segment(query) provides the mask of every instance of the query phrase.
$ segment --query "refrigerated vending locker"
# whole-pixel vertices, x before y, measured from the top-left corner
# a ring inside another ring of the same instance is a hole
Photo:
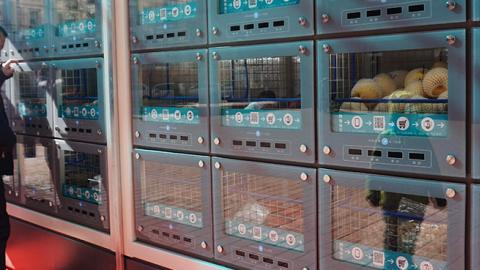
[[[216,48],[210,49],[210,70],[212,146],[212,153],[249,157],[253,157],[311,163],[315,162],[314,121],[314,57],[313,42],[303,42],[249,46]]]
[[[56,214],[58,200],[57,185],[55,181],[55,147],[53,139],[49,139],[37,137],[23,136],[17,136],[18,163],[21,181],[22,197],[22,203],[28,208],[48,214]]]
[[[207,50],[190,50],[184,51],[137,54],[133,55],[132,64],[133,114],[134,144],[138,146],[157,147],[157,148],[185,150],[209,153],[209,118],[208,63],[208,57]]]
[[[135,157],[134,172],[136,235],[139,240],[152,244],[212,258],[213,256],[212,206],[210,157],[135,149],[134,153]]]
[[[467,15],[466,8],[466,0],[446,1],[413,0],[373,1],[365,1],[349,0],[343,1],[341,5],[337,4],[336,0],[316,0],[317,33],[320,34],[361,31],[405,27],[466,22]]]
[[[249,269],[316,269],[316,238],[316,169],[235,160],[220,158],[213,158],[213,187],[215,258],[226,263]]]
[[[197,45],[206,44],[207,40],[207,8],[206,1],[196,0],[129,0],[131,39],[131,45],[133,50],[139,49],[160,48]]]
[[[9,83],[12,87],[13,105],[14,109],[11,123],[15,132],[19,134],[23,134],[52,137],[53,133],[53,105],[51,89],[51,71],[47,62],[24,62],[15,67],[16,73]]]
[[[238,41],[254,40],[307,36],[314,35],[314,0],[267,0],[263,1],[251,0],[208,0],[209,8],[209,26],[210,30],[209,39],[210,43],[218,43]]]
[[[480,71],[480,54],[477,49],[480,45],[480,29],[477,28],[472,31],[472,49],[473,47],[472,54],[473,58],[472,63],[472,96],[473,103],[472,110],[472,126],[471,130],[472,146],[472,161],[471,172],[474,179],[480,180],[480,170],[479,166],[480,162],[480,108],[479,104],[480,100],[480,78],[478,75]]]
[[[58,214],[61,218],[87,226],[102,231],[109,231],[110,226],[109,221],[108,179],[107,170],[106,146],[56,140],[55,139],[57,160],[56,159],[58,178],[59,204]]]
[[[320,269],[352,270],[371,269],[393,269],[397,270],[424,269],[428,270],[439,269],[465,269],[465,211],[466,185],[422,180],[320,169],[319,176],[319,217]]]
[[[320,164],[388,171],[404,172],[459,177],[465,177],[465,140],[466,94],[465,71],[465,32],[461,30],[444,31],[329,40],[319,41],[318,46],[318,133],[320,154],[319,159]],[[449,87],[454,91],[449,97]]]
[[[51,62],[53,71],[53,86],[55,94],[54,114],[55,138],[72,139],[97,143],[105,143],[105,97],[103,81],[103,59],[99,58],[92,58],[90,59],[82,59],[55,61]]]
[[[103,53],[102,42],[102,0],[52,0],[52,25],[54,29],[53,40],[53,55],[58,56],[97,55]]]
[[[49,55],[51,32],[52,31],[49,20],[49,0],[39,0],[35,1],[29,0],[6,0],[5,2],[7,15],[11,22],[10,29],[7,30],[11,41],[9,48],[10,57],[27,60],[28,59],[45,57]]]

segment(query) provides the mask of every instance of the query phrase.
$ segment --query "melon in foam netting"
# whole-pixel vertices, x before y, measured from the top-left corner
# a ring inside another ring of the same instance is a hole
[[[367,106],[363,103],[359,102],[343,102],[340,108],[341,113],[342,112],[367,112],[368,110]],[[362,100],[361,99],[357,97],[352,99]]]
[[[381,73],[374,77],[374,81],[376,81],[380,87],[382,92],[382,96],[385,97],[389,95],[394,92],[397,88],[395,81],[392,79],[390,75],[383,73]]]
[[[405,91],[409,92],[412,96],[419,95],[419,96],[423,96],[423,83],[420,81],[413,81],[415,82],[411,82],[408,86],[405,87]]]
[[[360,79],[354,86],[351,92],[351,97],[357,97],[363,99],[378,99],[382,97],[382,91],[378,83],[371,79]],[[369,108],[373,108],[376,104],[368,103],[364,104]]]
[[[396,71],[390,72],[389,74],[395,83],[397,89],[400,89],[405,87],[404,82],[405,84],[405,79],[408,73],[408,71],[404,70],[398,70]]]
[[[390,95],[389,98],[391,100],[388,104],[388,111],[390,112],[397,113],[404,112],[405,108],[405,107],[407,103],[401,103],[395,102],[396,99],[403,100],[412,98],[412,94],[404,90],[397,90]]]
[[[422,68],[417,68],[412,70],[406,75],[404,85],[407,86],[411,83],[417,81],[422,81],[424,77],[425,73],[429,70]]]
[[[423,89],[426,96],[433,97],[435,98],[441,95],[443,92],[448,91],[448,70],[444,68],[438,67],[440,68],[435,68],[429,71],[425,76],[423,80]]]
[[[440,67],[446,68],[446,69],[448,68],[448,64],[444,62],[440,61],[436,62],[435,62],[432,67],[432,69]]]

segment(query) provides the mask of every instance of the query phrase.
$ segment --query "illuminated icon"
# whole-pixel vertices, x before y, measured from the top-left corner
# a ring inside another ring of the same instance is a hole
[[[63,27],[63,31],[66,33],[67,33],[69,29],[68,30],[68,25],[65,24]]]
[[[182,221],[184,219],[184,215],[183,211],[179,210],[178,210],[176,214],[178,220]]]
[[[289,113],[288,113],[284,115],[283,120],[284,124],[288,126],[291,126],[293,124],[294,120],[293,116]]]
[[[250,123],[254,125],[260,124],[259,123],[259,119],[260,117],[258,112],[250,112]]]
[[[274,114],[272,113],[268,113],[266,117],[266,119],[267,123],[271,125],[275,124],[276,118]]]
[[[149,10],[148,17],[150,21],[154,21],[155,19],[155,14],[153,10],[151,10],[150,12]]]
[[[94,192],[93,194],[94,200],[98,202],[99,200],[100,202],[100,198],[98,193]]]
[[[420,265],[420,270],[434,270],[433,266],[430,262],[426,261],[423,261]]]
[[[166,121],[169,120],[169,115],[170,117],[169,110],[167,109],[163,109],[162,112],[162,119]]]
[[[193,112],[194,111],[188,111],[187,114],[187,120],[191,121],[194,120],[194,116],[195,116]]]
[[[160,207],[157,205],[156,204],[153,208],[153,212],[156,214],[160,214]]]
[[[83,108],[82,110],[82,114],[84,117],[87,116],[88,112],[86,108]]]
[[[426,117],[422,119],[421,124],[422,129],[427,132],[431,132],[434,128],[435,127],[435,123],[433,119],[429,117]]]
[[[273,0],[265,0],[265,3],[269,5],[273,3]]]
[[[89,191],[85,191],[85,197],[86,199],[90,199],[90,197],[91,195]]]
[[[235,9],[239,9],[241,6],[241,0],[233,0],[233,6]]]
[[[253,8],[257,7],[257,0],[249,0],[249,2],[248,0],[249,8]]]
[[[74,193],[74,188],[73,187],[69,187],[68,191],[70,195],[73,195]]]
[[[172,209],[168,207],[166,207],[165,210],[165,217],[171,219],[172,217]]]
[[[243,121],[243,114],[241,112],[237,112],[235,115],[235,121],[238,123],[242,123]]]
[[[79,23],[79,29],[80,31],[84,31],[85,30],[85,26],[84,23]]]
[[[243,224],[239,224],[237,227],[238,230],[241,235],[245,235],[246,233],[246,226]]]
[[[79,108],[78,107],[74,107],[73,112],[74,116],[78,116],[79,114]]]
[[[397,267],[401,270],[405,270],[408,269],[409,264],[407,259],[405,257],[401,256],[400,256],[396,259],[396,263]]]
[[[181,120],[181,114],[180,110],[176,110],[174,114],[175,119],[177,120]]]
[[[190,223],[195,224],[197,221],[197,216],[193,213],[192,212],[189,216],[189,219]]]
[[[94,25],[93,26],[93,22],[92,21],[88,21],[87,26],[88,30],[92,30]]]
[[[373,119],[373,129],[376,131],[384,131],[385,129],[385,116],[374,116]]]
[[[162,8],[161,10],[160,8],[160,19],[163,20],[167,19],[167,10],[166,8]]]
[[[359,116],[354,116],[351,123],[352,125],[355,129],[359,129],[363,127],[363,119]]]
[[[77,188],[76,191],[76,193],[77,197],[81,198],[83,194],[82,191],[82,189],[81,188]]]
[[[279,240],[279,236],[277,232],[273,230],[272,229],[269,233],[269,239],[273,242],[277,242]]]
[[[257,240],[261,240],[262,238],[262,228],[260,227],[254,226],[253,229],[253,238]]]
[[[295,236],[291,234],[287,234],[286,239],[286,243],[290,246],[294,246],[296,244],[296,240]]]
[[[70,116],[72,112],[70,107],[67,107],[65,110],[66,115],[69,116]]]
[[[152,109],[150,114],[152,118],[153,119],[157,119],[158,118],[158,114],[157,110],[153,109]]]
[[[385,265],[385,253],[383,252],[374,250],[373,253],[373,265],[379,267],[384,267]]]
[[[356,260],[362,260],[364,258],[364,254],[362,249],[358,247],[353,247],[351,253],[352,251],[352,257]]]
[[[174,17],[178,17],[179,13],[179,9],[176,7],[175,6],[172,10],[172,16]]]
[[[399,117],[397,120],[396,124],[398,129],[402,131],[404,131],[408,129],[410,125],[409,119],[405,117]]]
[[[186,5],[184,8],[184,12],[186,16],[187,16],[191,15],[192,9],[190,5]]]

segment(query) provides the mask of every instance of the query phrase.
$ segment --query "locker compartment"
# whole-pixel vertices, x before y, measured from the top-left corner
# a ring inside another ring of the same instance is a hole
[[[319,182],[320,269],[352,270],[357,269],[464,269],[465,225],[465,211],[466,189],[464,185],[403,178],[320,169],[318,178],[324,180]]]
[[[465,122],[466,108],[465,59],[465,33],[460,30],[417,33],[413,34],[381,36],[350,39],[326,40],[318,43],[319,84],[318,89],[318,118],[319,146],[322,151],[319,155],[320,164],[365,168],[376,170],[404,172],[459,177],[465,176]],[[455,92],[449,96],[449,88]]]
[[[13,102],[15,109],[13,117],[12,126],[16,133],[41,136],[47,136],[51,137],[53,135],[52,128],[52,117],[53,108],[51,90],[50,86],[51,82],[51,74],[49,66],[46,62],[25,62],[20,64],[15,68],[16,72],[14,76],[10,81],[12,88],[12,93],[14,97]]]
[[[129,0],[130,14],[131,40],[132,49],[164,48],[169,47],[199,45],[207,43],[207,10],[206,1],[196,0]]]
[[[57,170],[58,176],[59,204],[58,214],[61,218],[103,231],[108,232],[110,227],[109,220],[108,180],[107,169],[106,147],[92,144],[68,142],[59,140],[56,140]]]
[[[73,139],[90,142],[99,143],[105,143],[105,129],[104,100],[105,96],[103,85],[103,59],[99,58],[94,58],[90,59],[83,59],[56,61],[52,62],[53,71],[53,85],[55,96],[55,111],[54,115],[55,133],[56,138]]]
[[[94,55],[102,53],[102,9],[103,1],[99,0],[52,0],[52,22],[54,30],[53,39],[53,54],[65,56]]]
[[[210,43],[218,43],[251,40],[262,40],[266,39],[308,36],[314,34],[314,0],[268,0],[264,1],[250,0],[208,0],[209,8],[209,24],[210,32],[209,37]]]
[[[250,269],[316,269],[316,170],[307,168],[260,163],[218,158],[213,158],[214,229],[215,243],[215,258],[234,265]]]
[[[213,254],[211,179],[210,158],[206,156],[201,156],[142,150],[136,149],[134,153],[136,158],[134,165],[134,172],[136,232],[137,238],[142,241],[156,245],[212,258]]]
[[[209,153],[209,137],[208,78],[208,56],[206,50],[187,51],[152,53],[133,55],[132,78],[132,89],[134,141],[135,145],[169,149],[186,150]]]
[[[427,25],[453,23],[466,22],[466,9],[467,1],[463,0],[458,1],[401,0],[379,1],[370,1],[346,0],[340,5],[334,0],[316,0],[317,22],[317,33],[320,34],[361,31],[405,27],[420,26]]]
[[[472,126],[471,130],[472,146],[471,157],[472,155],[472,164],[471,168],[472,172],[472,177],[477,180],[480,180],[480,169],[478,165],[480,164],[480,108],[479,104],[480,100],[480,79],[478,75],[480,71],[480,54],[477,49],[472,50],[473,54],[472,69],[472,97],[473,101],[472,114]],[[473,30],[472,41],[472,48],[477,48],[480,44],[480,31],[478,28]]]
[[[36,137],[22,136],[17,136],[18,163],[20,173],[22,202],[25,206],[34,210],[49,214],[55,214],[58,201],[57,189],[55,179],[55,148],[53,140]]]
[[[48,0],[40,0],[36,1],[26,0],[5,0],[5,10],[7,19],[9,22],[7,29],[10,41],[9,52],[10,50],[10,56],[19,59],[28,59],[46,57],[49,52],[49,45],[51,29],[48,18]]]
[[[215,48],[210,50],[211,57],[210,64],[212,147],[212,153],[240,156],[284,160],[309,163],[313,163],[315,159],[314,126],[313,59],[313,43],[309,42],[290,43],[252,46]]]

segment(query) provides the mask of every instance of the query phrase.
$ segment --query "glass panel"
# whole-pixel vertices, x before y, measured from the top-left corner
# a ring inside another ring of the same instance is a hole
[[[14,192],[18,192],[20,189],[20,184],[18,178],[19,175],[18,170],[17,155],[15,149],[13,152],[14,168],[13,175],[2,175],[1,177],[6,188],[7,188],[13,191]]]
[[[21,150],[23,154],[20,159],[20,165],[22,169],[22,184],[24,188],[25,197],[29,198],[54,202],[57,200],[51,171],[53,164],[51,163],[51,159],[48,148],[40,144],[32,143],[25,143],[21,145]]]
[[[15,92],[17,104],[17,110],[20,117],[47,117],[47,99],[48,81],[49,77],[48,70],[26,70],[25,67],[23,71],[17,73],[18,81],[18,88]]]
[[[139,84],[134,88],[138,91],[142,91],[142,101],[141,108],[136,108],[140,115],[134,116],[137,119],[141,119],[144,121],[169,123],[196,124],[200,124],[198,64],[194,62],[185,62],[183,63],[164,63],[143,65],[139,75]]]
[[[259,0],[218,0],[219,8],[219,14],[227,14],[244,12],[253,11],[264,9],[274,8],[294,5],[298,5],[300,2],[300,0],[263,0],[265,1]]]
[[[221,103],[222,125],[230,127],[239,127],[289,129],[301,129],[302,125],[301,104],[301,84],[300,79],[301,65],[299,57],[264,57],[233,60],[225,60],[219,61],[218,86],[221,91],[222,105]]]
[[[380,52],[332,54],[329,63],[329,81],[332,121],[332,132],[374,134],[382,134],[403,136],[446,137],[448,132],[448,52],[445,48]]]
[[[141,200],[143,209],[140,209],[145,215],[163,220],[170,221],[199,228],[203,228],[203,218],[202,189],[202,169],[185,166],[167,164],[151,161],[145,161],[142,166],[144,171],[142,176],[141,191],[142,196]]]
[[[198,6],[200,1],[196,0],[138,0],[138,5],[139,19],[136,24],[143,25],[159,24],[163,23],[195,18],[198,14]]]
[[[47,8],[44,1],[42,0],[33,1],[29,0],[16,0],[16,29],[13,30],[16,32],[18,31],[18,37],[22,40],[37,40],[45,38],[46,30],[46,20],[45,12]]]
[[[338,260],[370,267],[374,269],[415,269],[432,269],[447,269],[448,214],[447,201],[443,199],[374,190],[364,190],[341,186],[335,186],[331,200],[333,248],[333,257]]]
[[[69,70],[61,70],[57,71],[57,77],[56,81],[57,89],[57,93],[61,93],[61,103],[59,107],[59,117],[66,118],[80,119],[95,120],[99,120],[98,94],[97,75],[97,71],[94,67],[89,69]]]
[[[55,7],[54,12],[57,19],[56,32],[56,36],[65,37],[87,34],[91,34],[96,32],[97,23],[102,23],[100,22],[96,22],[95,12],[96,14],[96,0],[55,0]]]
[[[224,172],[222,176],[222,202],[225,231],[227,235],[260,242],[287,249],[304,252],[304,188],[296,181],[275,177],[262,176],[236,172]]]
[[[79,200],[84,201],[98,205],[102,203],[103,187],[103,180],[100,169],[100,156],[98,155],[79,152],[68,151],[64,151],[64,162],[65,166],[64,177],[64,182],[62,183],[63,195],[66,197]]]

